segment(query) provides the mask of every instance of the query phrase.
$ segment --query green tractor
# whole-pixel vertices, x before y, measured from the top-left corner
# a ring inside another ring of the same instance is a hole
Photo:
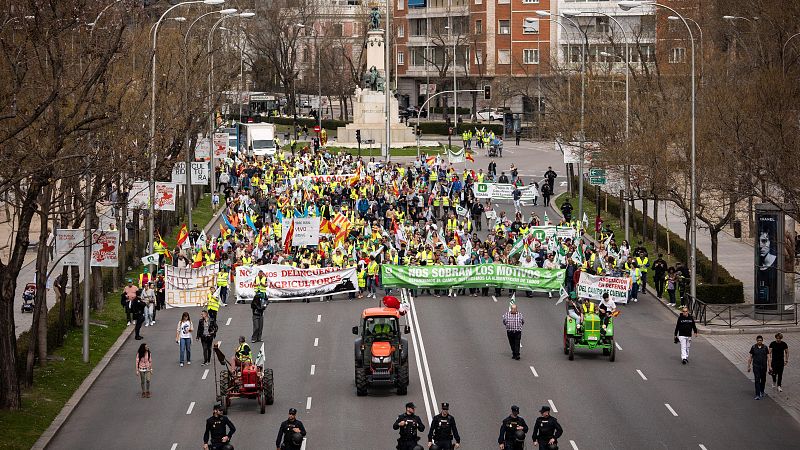
[[[609,356],[609,361],[615,361],[616,348],[614,338],[613,317],[608,317],[606,329],[603,333],[602,326],[602,321],[599,315],[595,313],[588,313],[584,315],[582,326],[578,328],[578,322],[571,315],[565,318],[563,340],[564,354],[568,355],[569,361],[574,359],[575,348],[602,349],[603,355]]]

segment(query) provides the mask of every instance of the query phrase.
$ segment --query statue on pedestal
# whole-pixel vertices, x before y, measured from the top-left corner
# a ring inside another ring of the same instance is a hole
[[[365,74],[363,78],[364,86],[366,90],[382,92],[384,88],[385,82],[378,72],[377,68],[373,65]]]
[[[371,30],[376,30],[380,29],[380,14],[377,7],[373,7],[371,12],[370,15],[370,20]]]

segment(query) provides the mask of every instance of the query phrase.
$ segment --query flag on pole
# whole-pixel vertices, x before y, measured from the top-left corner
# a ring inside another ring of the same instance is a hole
[[[543,225],[549,225],[549,218],[546,211],[544,212],[543,221]]]
[[[227,215],[223,214],[221,215],[224,225],[231,231],[235,231],[236,229],[236,227],[234,227],[228,218]]]
[[[563,286],[561,286],[560,291],[560,295],[559,299],[556,303],[557,306],[559,304],[566,300],[569,296],[568,292],[567,292]]]
[[[294,232],[295,222],[294,224],[294,219],[292,219],[288,230],[285,236],[284,249],[284,250],[287,254],[291,249]]]
[[[466,160],[467,160],[473,163],[475,162],[474,158],[471,153],[467,152],[466,155]]]
[[[207,237],[205,231],[206,230],[202,230],[196,241],[196,247],[201,248],[205,247],[207,242]]]
[[[509,253],[509,258],[513,256],[522,252],[525,248],[526,247],[525,242],[526,240],[524,236],[522,236],[517,239],[513,245]]]
[[[585,211],[583,214],[582,222],[585,229],[588,228],[588,217]]]
[[[434,165],[436,162],[437,156],[433,155],[431,156],[429,156],[426,160],[426,164],[430,166]]]
[[[143,265],[147,266],[152,265],[157,265],[159,260],[159,254],[157,253],[153,253],[153,254],[145,256],[141,258]]]
[[[185,241],[187,240],[188,236],[188,229],[186,224],[184,223],[179,231],[179,232],[177,236],[177,246],[182,247]]]
[[[249,214],[245,214],[245,221],[248,226],[255,231],[257,231],[257,229],[252,218]]]

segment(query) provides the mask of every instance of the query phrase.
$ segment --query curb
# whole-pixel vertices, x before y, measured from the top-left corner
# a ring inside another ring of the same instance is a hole
[[[89,390],[107,366],[131,335],[134,329],[131,327],[127,327],[73,394],[50,425],[31,448],[33,450],[42,450],[46,449],[52,440],[57,434],[74,410],[81,402]],[[210,230],[218,220],[225,208],[223,205],[212,217],[204,229],[206,231]]]
[[[73,394],[53,421],[32,447],[32,450],[42,450],[46,448],[62,427],[73,411],[80,403],[88,391],[116,354],[131,335],[134,329],[130,326],[124,331]]]

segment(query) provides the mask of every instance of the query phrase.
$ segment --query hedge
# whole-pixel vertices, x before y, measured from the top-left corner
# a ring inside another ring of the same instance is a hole
[[[743,283],[731,275],[722,265],[718,263],[718,284],[713,284],[706,282],[711,279],[712,263],[708,257],[698,250],[697,255],[697,269],[698,280],[697,287],[697,296],[702,302],[715,304],[730,303],[744,303]],[[669,234],[670,249],[676,258],[688,266],[685,256],[687,252],[687,242],[675,233],[659,224],[657,238],[659,247],[667,248],[667,238]],[[624,207],[617,196],[609,193],[608,200],[608,213],[615,217],[620,217]],[[643,229],[644,214],[632,207],[630,213],[631,226],[639,230]],[[596,187],[584,182],[584,197],[591,200],[596,198]],[[653,218],[647,217],[648,230],[652,230],[654,223]]]
[[[426,122],[422,121],[419,126],[423,134],[430,134],[447,135],[449,132],[449,125],[445,122]],[[478,128],[484,128],[488,131],[492,131],[497,135],[502,135],[503,128],[501,124],[474,123],[464,122],[459,125],[459,130],[462,131],[467,128],[471,129]]]

